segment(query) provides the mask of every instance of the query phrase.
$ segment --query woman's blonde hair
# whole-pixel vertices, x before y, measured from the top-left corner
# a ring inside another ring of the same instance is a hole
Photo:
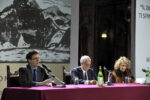
[[[121,57],[117,60],[116,61],[114,67],[115,70],[119,69],[121,64],[125,63],[126,65],[127,63],[127,69],[131,69],[131,61],[127,58],[124,56]]]

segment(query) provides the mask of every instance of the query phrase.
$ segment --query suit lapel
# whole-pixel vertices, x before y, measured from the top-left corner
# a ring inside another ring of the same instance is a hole
[[[41,79],[41,74],[40,67],[38,65],[37,72],[37,81],[40,81]]]
[[[32,71],[30,65],[28,63],[27,68],[27,69],[29,76],[29,80],[31,80],[32,82],[33,78],[32,80],[33,75],[32,77]]]
[[[78,70],[80,75],[78,75],[82,78],[80,79],[83,79],[83,72],[81,68],[81,65]]]
[[[88,80],[91,80],[91,75],[90,68],[87,72],[88,76]]]

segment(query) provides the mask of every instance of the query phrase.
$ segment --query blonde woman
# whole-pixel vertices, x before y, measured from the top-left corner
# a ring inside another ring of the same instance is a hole
[[[132,76],[131,72],[130,68],[131,70],[131,61],[127,58],[123,56],[124,57],[121,57],[117,60],[116,61],[114,67],[114,71],[112,73],[111,78],[111,82],[114,83],[134,83],[134,81],[135,81],[133,76]]]

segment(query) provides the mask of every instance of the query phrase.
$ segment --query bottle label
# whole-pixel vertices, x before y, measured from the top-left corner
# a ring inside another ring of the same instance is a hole
[[[147,83],[150,83],[150,77],[147,77]]]
[[[103,84],[103,79],[101,78],[99,78],[98,83],[99,86],[102,86]]]

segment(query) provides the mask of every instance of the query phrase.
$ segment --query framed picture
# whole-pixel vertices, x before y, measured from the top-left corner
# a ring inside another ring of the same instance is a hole
[[[53,62],[68,63],[70,60],[70,43],[71,13],[71,1],[69,0],[0,0],[0,62],[26,62],[26,58],[25,57],[27,53],[33,49],[37,49],[40,53],[40,58],[41,62]]]

